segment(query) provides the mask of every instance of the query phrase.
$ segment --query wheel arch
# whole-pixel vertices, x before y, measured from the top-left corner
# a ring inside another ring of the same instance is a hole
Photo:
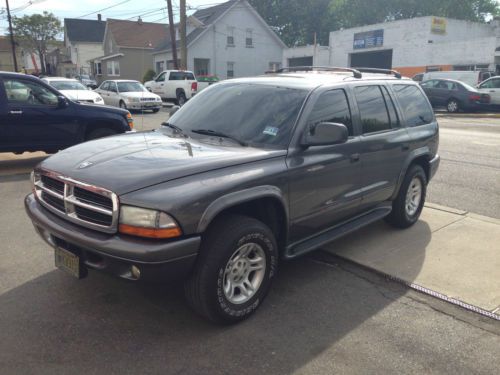
[[[90,134],[94,131],[98,129],[107,128],[105,129],[110,129],[118,133],[122,132],[122,129],[118,126],[109,121],[100,121],[96,122],[92,122],[88,123],[85,129],[84,138],[84,140],[87,140]]]
[[[428,182],[430,178],[430,161],[432,158],[431,152],[428,147],[424,147],[413,151],[408,158],[399,176],[397,186],[391,198],[392,200],[395,199],[398,193],[405,176],[412,165],[419,165],[423,168]]]

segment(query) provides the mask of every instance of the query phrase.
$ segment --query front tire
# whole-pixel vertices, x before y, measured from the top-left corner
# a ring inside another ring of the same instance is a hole
[[[120,101],[119,103],[119,107],[126,110],[127,108],[127,106],[124,101]]]
[[[248,318],[261,304],[268,292],[277,271],[278,263],[278,249],[273,233],[265,224],[253,218],[236,215],[229,215],[219,219],[211,225],[203,239],[202,244],[195,269],[185,285],[185,295],[190,305],[197,313],[214,322],[221,323],[234,323]]]
[[[412,165],[408,171],[404,179],[397,196],[392,205],[392,212],[386,217],[386,221],[398,228],[407,228],[413,225],[419,218],[425,202],[427,183],[427,178],[423,168],[419,165]]]
[[[447,111],[450,113],[456,113],[459,111],[460,107],[460,106],[459,102],[455,99],[450,99],[447,104]]]

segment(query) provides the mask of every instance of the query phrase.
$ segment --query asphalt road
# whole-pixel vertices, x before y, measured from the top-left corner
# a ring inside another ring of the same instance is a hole
[[[52,251],[36,235],[23,209],[22,199],[30,190],[27,173],[36,162],[44,158],[43,154],[17,156],[0,154],[0,239],[1,243],[0,274],[0,374],[201,374],[243,374],[422,373],[495,374],[500,366],[500,324],[413,291],[329,255],[317,252],[308,257],[282,264],[277,280],[268,298],[255,316],[240,325],[225,327],[209,325],[184,306],[180,285],[157,286],[128,283],[94,272],[86,279],[79,281],[54,268]],[[491,144],[498,141],[497,125],[461,125],[455,122],[440,121],[443,164],[430,188],[430,195],[437,203],[446,204],[442,197],[456,195],[478,199],[479,192],[499,198],[494,186],[498,187],[498,148],[472,143],[476,141]],[[161,113],[136,119],[137,130],[153,128],[166,114]],[[471,153],[482,166],[471,166],[468,159],[460,156],[453,158],[454,152]],[[446,173],[450,174],[454,194],[446,194]],[[458,174],[474,173],[462,187]],[[488,171],[492,162],[494,172]]]

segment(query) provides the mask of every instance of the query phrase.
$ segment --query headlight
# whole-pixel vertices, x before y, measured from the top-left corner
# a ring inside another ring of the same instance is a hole
[[[160,211],[124,205],[121,208],[119,222],[119,231],[122,233],[142,237],[162,239],[178,237],[182,235],[182,231],[174,219],[166,213]]]
[[[133,97],[131,98],[127,98],[127,101],[130,102],[135,103],[140,102],[140,99],[138,98]]]
[[[102,102],[103,100],[103,98],[99,96],[100,97],[96,97],[95,102]]]

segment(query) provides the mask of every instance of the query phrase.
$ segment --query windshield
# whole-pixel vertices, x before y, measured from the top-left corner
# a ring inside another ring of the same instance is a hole
[[[290,140],[292,129],[301,107],[309,91],[260,84],[240,83],[215,84],[199,93],[169,119],[169,123],[179,127],[187,136],[202,138],[210,136],[205,130],[224,134],[243,143],[275,148],[286,148]]]
[[[139,92],[148,91],[141,83],[137,82],[118,82],[118,91],[121,92]]]
[[[86,87],[79,82],[75,81],[50,81],[50,85],[57,89],[58,90],[88,90],[87,87]]]

